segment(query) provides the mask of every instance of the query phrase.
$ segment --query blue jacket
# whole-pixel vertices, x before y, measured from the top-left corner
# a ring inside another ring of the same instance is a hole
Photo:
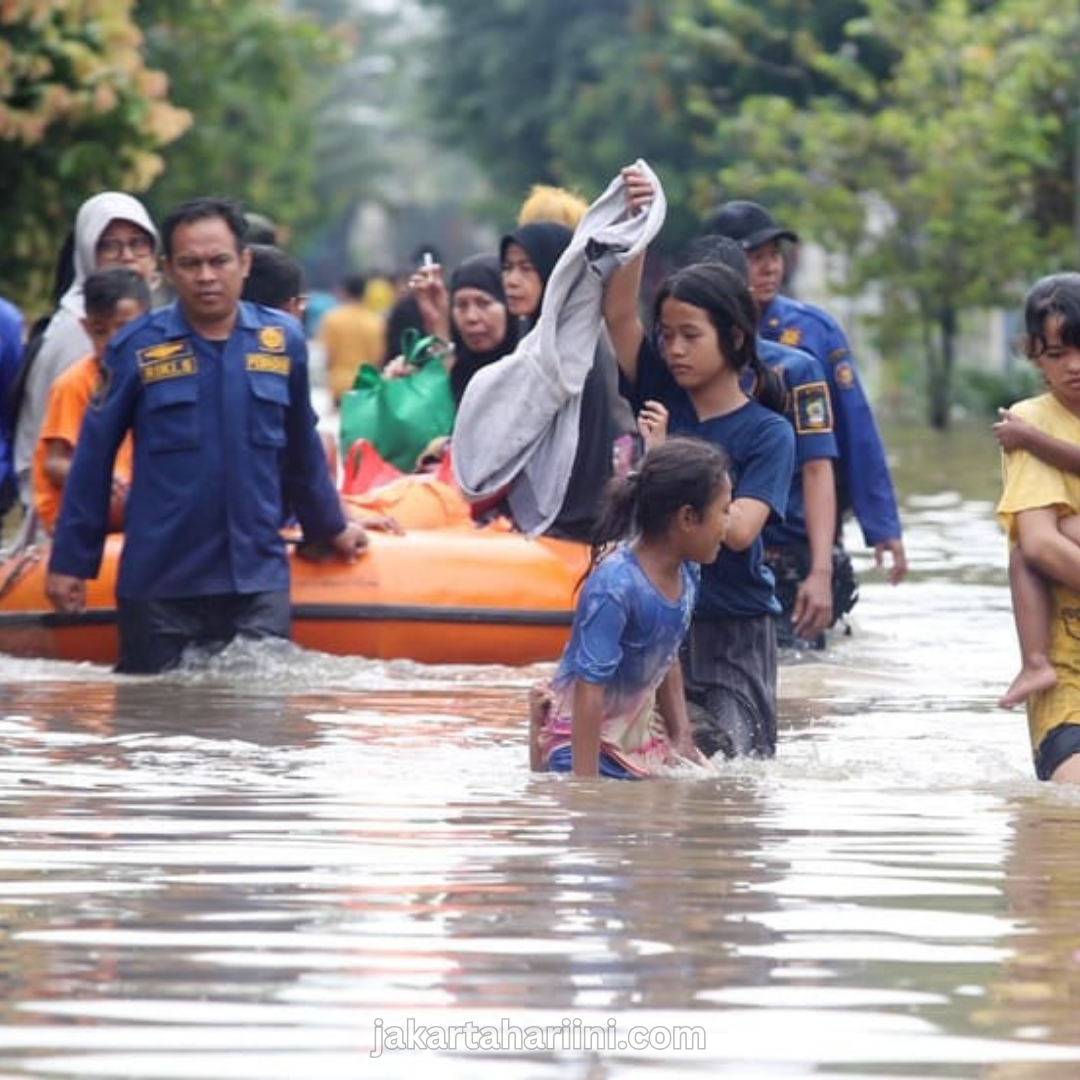
[[[763,338],[809,352],[821,362],[825,369],[835,414],[836,434],[840,458],[838,471],[840,512],[852,509],[868,546],[901,536],[899,513],[884,446],[870,406],[853,363],[850,346],[842,329],[833,317],[818,307],[778,294],[762,312],[759,331]]]
[[[803,488],[802,467],[807,462],[824,459],[837,463],[838,453],[831,396],[822,363],[810,353],[759,338],[757,342],[758,353],[764,363],[781,377],[785,393],[785,413],[795,433],[795,460],[786,512],[782,521],[770,517],[763,531],[764,544],[769,548],[808,543]]]
[[[8,423],[7,412],[7,399],[18,371],[22,355],[24,324],[22,314],[16,306],[0,296],[0,419],[0,483],[9,473],[13,475],[13,464],[12,447],[13,433]]]
[[[280,533],[287,506],[295,512],[307,536],[317,541],[337,535],[346,524],[328,468],[310,400],[306,344],[300,324],[282,312],[242,302],[234,329],[226,342],[210,342],[194,334],[177,304],[159,309],[127,325],[112,339],[104,358],[103,382],[86,413],[67,481],[49,565],[51,571],[90,579],[98,573],[106,531],[114,454],[128,429],[134,433],[133,480],[125,511],[125,539],[117,584],[118,597],[153,599],[252,593],[289,588],[287,550]]]

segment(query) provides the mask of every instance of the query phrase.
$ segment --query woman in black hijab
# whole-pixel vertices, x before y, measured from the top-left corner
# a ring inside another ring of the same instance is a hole
[[[615,439],[619,433],[614,419],[617,394],[613,357],[599,355],[583,385],[577,447],[565,498],[556,519],[547,530],[547,535],[582,541],[589,541],[603,489],[612,475]],[[560,257],[573,239],[570,228],[555,222],[541,221],[524,225],[503,237],[500,246],[503,286],[511,314],[519,318],[522,333],[532,328],[538,318],[547,284]]]
[[[562,253],[570,244],[573,234],[570,229],[556,222],[543,221],[527,224],[504,236],[500,244],[500,255],[503,287],[510,312],[523,322],[525,329],[531,328],[538,317],[546,285]]]
[[[481,368],[513,351],[518,339],[515,320],[509,313],[503,288],[499,258],[493,254],[481,254],[467,259],[452,272],[449,284],[451,339],[454,345],[453,360],[449,371],[451,387],[455,402],[459,403],[469,380]]]

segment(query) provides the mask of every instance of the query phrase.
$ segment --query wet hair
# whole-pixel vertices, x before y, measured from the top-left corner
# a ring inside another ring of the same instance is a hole
[[[715,444],[694,437],[672,437],[654,447],[646,453],[637,470],[611,479],[607,485],[599,514],[593,527],[591,560],[586,576],[618,541],[637,535],[645,539],[654,539],[664,533],[677,513],[687,506],[699,517],[703,516],[708,506],[721,492],[731,489],[730,464],[726,453]]]
[[[290,255],[276,246],[263,244],[250,244],[251,267],[243,288],[242,299],[279,309],[300,295],[302,288],[302,271],[299,263]]]
[[[85,315],[89,316],[107,318],[113,315],[118,303],[126,299],[134,299],[145,312],[151,305],[151,294],[149,286],[143,276],[129,267],[117,265],[96,269],[87,275],[83,287]]]
[[[1029,358],[1036,358],[1046,349],[1046,325],[1048,320],[1054,318],[1060,319],[1060,341],[1065,345],[1080,348],[1080,272],[1062,272],[1042,277],[1027,293],[1024,310],[1025,334],[1022,348]]]
[[[734,270],[718,262],[705,262],[684,267],[668,277],[659,290],[654,304],[653,323],[658,328],[664,302],[670,298],[704,310],[716,331],[725,360],[740,374],[747,369],[754,374],[753,398],[778,413],[784,413],[784,392],[781,380],[759,357],[756,346],[757,314],[747,283]]]
[[[238,203],[231,199],[212,196],[196,197],[171,209],[162,222],[161,231],[163,252],[166,258],[171,258],[173,237],[176,227],[198,221],[216,218],[224,220],[236,239],[237,250],[242,250],[246,245],[247,223],[242,209]]]

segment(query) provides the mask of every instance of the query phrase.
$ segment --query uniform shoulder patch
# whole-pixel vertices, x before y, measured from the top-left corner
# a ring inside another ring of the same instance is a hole
[[[850,361],[846,360],[842,360],[835,364],[833,370],[835,381],[838,387],[843,390],[848,390],[855,386],[856,379],[854,369]]]
[[[796,432],[800,434],[825,434],[833,431],[833,420],[829,395],[827,385],[823,382],[801,384],[794,388],[794,416]]]
[[[276,353],[284,353],[286,344],[286,333],[284,328],[280,326],[266,326],[258,329],[257,334],[258,346],[261,351]]]
[[[802,341],[802,332],[798,327],[790,326],[784,328],[778,339],[780,344],[791,347],[799,347]]]

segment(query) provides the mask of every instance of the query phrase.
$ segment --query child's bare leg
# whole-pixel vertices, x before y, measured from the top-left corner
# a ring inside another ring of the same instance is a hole
[[[1021,654],[1021,669],[999,701],[1001,707],[1012,708],[1024,702],[1031,694],[1048,689],[1056,684],[1057,676],[1049,658],[1052,609],[1049,585],[1027,561],[1018,547],[1014,547],[1010,555],[1009,572],[1014,617]]]
[[[1058,766],[1050,777],[1051,781],[1062,783],[1080,783],[1080,754],[1073,754]]]
[[[543,765],[540,744],[540,734],[551,707],[551,694],[547,685],[543,683],[536,683],[529,690],[529,762],[531,771],[540,771]]]

